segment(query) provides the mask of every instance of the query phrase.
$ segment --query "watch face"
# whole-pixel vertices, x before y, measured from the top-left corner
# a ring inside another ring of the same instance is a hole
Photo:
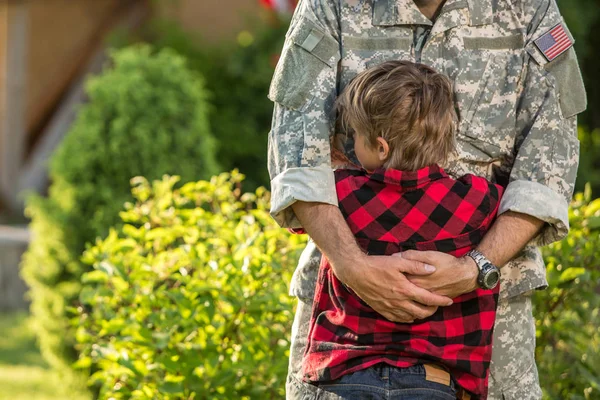
[[[484,287],[490,289],[491,289],[495,288],[499,281],[500,275],[498,269],[493,266],[494,265],[489,264],[484,267],[484,271],[485,275],[483,279]]]

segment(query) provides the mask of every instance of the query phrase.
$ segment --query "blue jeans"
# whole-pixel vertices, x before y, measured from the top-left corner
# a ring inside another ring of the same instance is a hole
[[[451,381],[449,386],[425,380],[425,368],[421,365],[417,365],[407,368],[397,368],[382,363],[369,368],[346,375],[334,381],[321,383],[313,385],[295,380],[288,385],[288,399],[301,400],[338,400],[342,399],[371,400],[456,400],[457,396],[455,383]]]

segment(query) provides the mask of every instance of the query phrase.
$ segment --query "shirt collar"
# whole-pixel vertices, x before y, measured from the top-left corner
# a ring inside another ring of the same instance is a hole
[[[438,165],[433,165],[414,171],[405,171],[389,168],[378,168],[368,175],[369,179],[385,183],[385,184],[396,185],[406,188],[419,188],[433,181],[448,177],[447,173]]]
[[[413,0],[375,0],[373,12],[373,24],[386,26],[397,25],[426,25],[431,26],[432,22],[423,15],[415,4]],[[473,26],[489,24],[493,22],[493,13],[492,0],[447,0],[443,7],[442,11],[436,22],[436,26],[441,19],[444,20],[444,14],[459,8],[468,8],[470,16],[469,25]]]

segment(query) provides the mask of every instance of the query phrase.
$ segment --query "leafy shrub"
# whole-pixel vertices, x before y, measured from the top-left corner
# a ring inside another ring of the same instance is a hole
[[[273,18],[268,21],[256,21],[250,30],[239,33],[236,41],[220,43],[217,45],[207,44],[187,33],[173,22],[153,20],[145,28],[141,37],[128,37],[120,35],[112,42],[117,46],[141,40],[150,42],[155,48],[171,48],[186,57],[191,68],[198,72],[206,78],[206,86],[210,94],[209,100],[212,106],[209,112],[210,123],[218,143],[218,159],[225,170],[238,169],[247,176],[244,186],[251,189],[270,184],[267,169],[267,139],[271,124],[273,104],[267,97],[268,89],[289,22]]]
[[[282,398],[286,374],[293,300],[288,294],[287,283],[306,240],[301,236],[288,234],[277,226],[268,213],[268,193],[261,187],[254,193],[241,193],[242,176],[235,171],[206,181],[188,183],[179,189],[173,189],[178,178],[166,177],[151,184],[142,178],[135,178],[133,192],[136,204],[129,204],[121,215],[125,224],[86,252],[84,259],[95,268],[83,276],[84,288],[81,292],[77,336],[83,356],[76,364],[84,368],[96,362],[100,370],[92,376],[92,382],[101,385],[101,399],[135,399]]]
[[[537,320],[537,349],[536,353],[541,382],[547,398],[559,400],[572,399],[600,399],[600,329],[600,213],[600,198],[591,202],[591,192],[588,184],[585,194],[580,193],[575,196],[570,213],[571,231],[568,238],[543,250],[547,264],[549,288],[536,294],[534,314]]]
[[[576,191],[583,191],[586,184],[590,184],[593,195],[600,195],[600,159],[597,157],[600,152],[600,129],[597,129],[591,132],[580,127],[579,130],[579,136],[581,152],[576,187]]]
[[[188,181],[210,176],[218,170],[213,154],[214,144],[209,130],[203,85],[201,79],[188,69],[183,58],[166,49],[152,56],[149,47],[134,47],[114,52],[112,56],[113,65],[102,74],[89,80],[87,84],[88,103],[82,107],[72,128],[51,159],[50,174],[52,182],[48,197],[32,196],[27,201],[27,213],[32,219],[31,228],[34,238],[23,260],[23,275],[30,287],[31,308],[43,356],[54,368],[67,371],[76,356],[74,349],[74,329],[69,329],[70,307],[77,300],[81,287],[81,275],[90,268],[79,260],[87,243],[107,234],[109,228],[118,223],[123,203],[131,198],[129,180],[138,174],[157,179],[165,173],[179,174]]]
[[[270,182],[267,169],[267,144],[273,111],[273,104],[267,97],[268,89],[283,42],[287,25],[283,23],[274,26],[268,26],[249,32],[242,32],[234,46],[221,48],[214,52],[213,63],[207,64],[202,72],[212,83],[207,86],[213,95],[211,101],[214,106],[210,115],[210,120],[214,130],[215,136],[219,138],[219,158],[227,169],[237,168],[248,176],[249,186],[266,185]]]

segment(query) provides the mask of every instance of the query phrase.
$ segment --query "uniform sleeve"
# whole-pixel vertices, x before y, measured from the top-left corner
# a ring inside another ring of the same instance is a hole
[[[340,33],[336,0],[301,0],[296,10],[269,91],[269,98],[275,103],[272,124],[268,142],[268,164],[271,181],[271,214],[282,227],[299,228],[300,224],[290,207],[295,201],[317,202],[337,205],[334,176],[331,167],[330,138],[335,122],[333,107],[336,96],[338,62],[340,58]]]
[[[519,134],[515,149],[515,159],[508,186],[501,201],[499,214],[510,211],[531,215],[547,223],[537,239],[537,245],[544,245],[560,240],[566,236],[569,228],[568,207],[573,193],[577,172],[579,156],[576,115],[586,109],[586,98],[581,75],[573,47],[552,61],[548,61],[536,45],[534,41],[559,24],[564,24],[554,0],[541,2],[533,19],[534,26],[529,28],[526,49],[529,58],[522,84],[522,92],[517,111],[517,127]]]

